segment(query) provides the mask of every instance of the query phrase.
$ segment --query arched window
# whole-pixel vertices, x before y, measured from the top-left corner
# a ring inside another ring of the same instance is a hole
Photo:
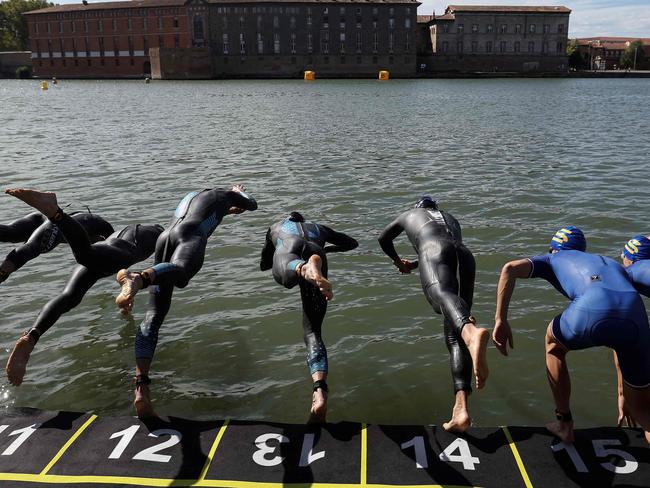
[[[204,41],[204,28],[203,17],[199,15],[196,15],[193,20],[193,24],[194,36],[195,41]]]

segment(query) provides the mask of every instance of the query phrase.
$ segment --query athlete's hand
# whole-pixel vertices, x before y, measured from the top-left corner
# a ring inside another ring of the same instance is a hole
[[[244,212],[246,210],[238,207],[233,207],[235,206],[231,207],[230,207],[228,211],[228,214],[240,214]]]
[[[231,190],[237,192],[241,193],[246,191],[246,189],[243,185],[237,184],[236,184],[232,186]]]
[[[393,262],[393,263],[398,269],[402,274],[410,274],[412,269],[410,261],[403,259],[398,259]]]
[[[623,395],[618,395],[618,415],[617,426],[619,427],[623,426],[632,427],[636,427],[638,426],[635,420],[629,412],[626,405],[625,400]]]
[[[494,343],[497,348],[504,356],[508,356],[508,350],[507,348],[509,343],[510,348],[514,348],[513,341],[512,331],[509,322],[506,320],[496,320],[492,335],[492,339]]]

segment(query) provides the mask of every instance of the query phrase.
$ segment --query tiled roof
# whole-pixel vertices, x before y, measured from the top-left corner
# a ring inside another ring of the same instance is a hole
[[[128,1],[98,2],[90,2],[85,5],[81,2],[73,4],[55,5],[55,6],[28,12],[26,14],[36,14],[98,10],[127,9],[134,8],[157,7],[183,6],[190,2],[186,0],[132,0]],[[289,3],[294,4],[298,3],[345,4],[409,4],[417,6],[422,3],[416,0],[207,0],[207,3],[216,4],[253,4],[266,3],[285,4]]]
[[[650,38],[619,37],[592,37],[588,38],[577,38],[576,40],[578,44],[585,45],[592,43],[599,43],[604,44],[626,42],[632,42],[637,40],[641,40],[644,45],[650,44]]]
[[[417,15],[417,23],[427,23],[434,19],[436,17],[433,15]]]
[[[455,18],[454,14],[450,14],[446,13],[446,14],[438,16],[435,17],[435,20],[455,20]]]
[[[446,8],[446,13],[461,12],[479,12],[502,13],[569,13],[572,11],[569,8],[561,6],[504,6],[472,5],[451,5]]]

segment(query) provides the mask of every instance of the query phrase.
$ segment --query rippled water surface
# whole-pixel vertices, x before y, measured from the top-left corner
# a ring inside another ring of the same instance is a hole
[[[302,336],[299,293],[276,285],[269,273],[259,271],[258,261],[267,226],[293,209],[359,238],[359,249],[329,258],[336,295],[325,320],[324,335],[330,358],[330,420],[362,420],[375,423],[439,423],[447,419],[453,399],[441,320],[424,300],[417,276],[400,276],[375,242],[382,228],[423,193],[433,193],[462,224],[466,242],[478,260],[474,310],[481,324],[491,327],[499,268],[508,260],[545,252],[551,234],[560,226],[573,223],[586,231],[590,251],[616,257],[624,241],[634,234],[649,231],[650,143],[647,136],[650,83],[646,80],[463,80],[355,81],[238,81],[192,82],[64,81],[42,93],[37,81],[0,80],[0,181],[3,187],[21,185],[56,191],[61,201],[76,209],[87,205],[118,227],[137,222],[168,223],[178,201],[190,190],[244,183],[260,204],[259,211],[226,218],[210,240],[203,269],[186,288],[175,292],[172,308],[163,327],[152,373],[155,404],[160,413],[189,417],[229,417],[294,422],[305,421],[311,394]],[[146,294],[139,295],[133,317],[121,318],[113,304],[117,284],[107,279],[97,284],[78,307],[63,317],[38,343],[22,387],[0,386],[0,404],[130,415],[134,333],[145,312]],[[507,359],[489,349],[491,373],[487,389],[471,395],[471,412],[477,425],[538,424],[552,417],[553,405],[545,376],[543,340],[546,323],[566,306],[566,300],[540,279],[518,284],[510,314],[516,348]],[[46,301],[61,291],[74,264],[69,248],[62,246],[25,266],[0,287],[0,363],[4,363],[17,336],[29,327]],[[616,381],[609,350],[594,349],[570,353],[574,413],[579,426],[614,423]],[[2,194],[0,198],[0,222],[7,222],[30,211],[23,203]],[[412,258],[412,251],[403,237],[397,250]],[[0,254],[7,254],[14,245],[0,242]]]

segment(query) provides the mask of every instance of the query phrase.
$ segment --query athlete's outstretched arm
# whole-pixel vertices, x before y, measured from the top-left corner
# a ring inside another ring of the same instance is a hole
[[[325,234],[325,241],[332,244],[324,247],[324,253],[343,252],[352,250],[358,247],[358,242],[353,238],[344,233],[335,231],[327,226],[318,225]]]
[[[393,264],[398,268],[401,273],[407,274],[417,266],[417,261],[413,263],[407,260],[400,259],[392,241],[404,231],[404,227],[402,223],[402,215],[401,215],[386,227],[379,237],[378,241],[383,252],[393,260]]]
[[[261,271],[265,271],[272,268],[273,262],[273,256],[275,252],[275,246],[271,238],[271,229],[269,228],[266,234],[265,243],[264,247],[261,254],[260,267]]]
[[[495,323],[492,338],[494,343],[499,351],[504,355],[508,356],[507,346],[514,348],[511,328],[507,318],[508,310],[513,291],[515,287],[516,279],[527,278],[531,275],[532,267],[531,260],[525,259],[508,262],[503,266],[498,283],[496,304]]]

